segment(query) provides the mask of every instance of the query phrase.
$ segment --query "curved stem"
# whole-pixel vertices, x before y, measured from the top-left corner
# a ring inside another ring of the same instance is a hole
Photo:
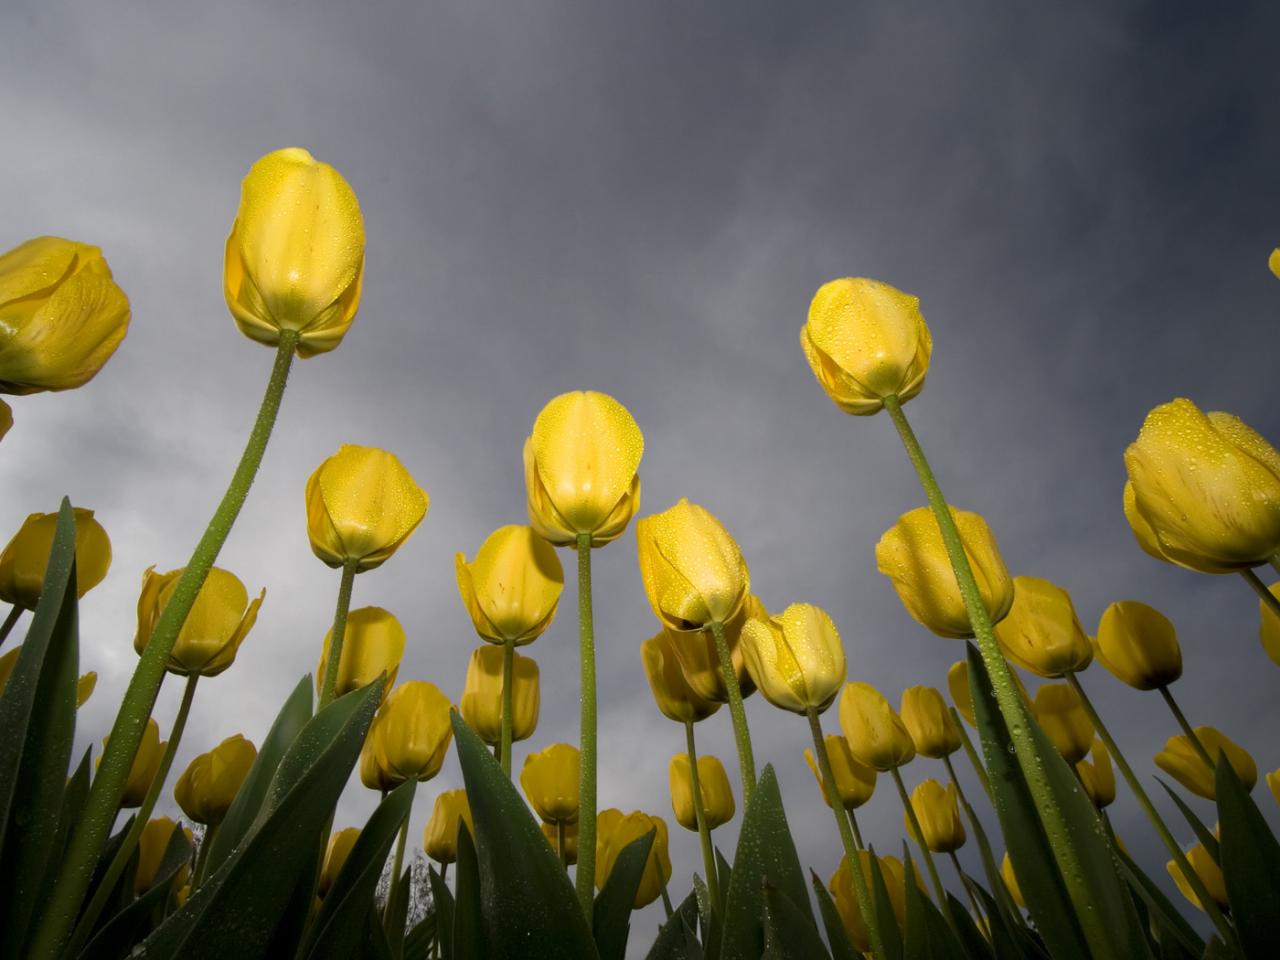
[[[1240,570],[1241,575],[1259,597],[1263,604],[1267,606],[1274,615],[1280,618],[1280,599],[1273,595],[1260,578],[1250,569]]]
[[[713,912],[718,913],[720,908],[719,884],[710,833],[702,800],[702,794],[698,771],[698,764],[693,721],[685,721],[687,756],[689,762],[691,789],[696,821],[704,863],[704,869]]]
[[[406,815],[399,833],[388,890],[387,900],[384,906],[383,920],[384,926],[389,922],[392,915],[393,906],[400,884],[400,879],[410,817]]]
[[[578,898],[589,926],[593,917],[596,841],[596,682],[591,577],[591,534],[579,534],[577,542],[578,568],[580,666],[580,803],[577,864],[575,881]]]
[[[339,671],[356,568],[356,562],[348,559],[343,566],[333,622],[330,634],[330,644],[318,709],[322,709],[334,700],[337,677]]]
[[[712,621],[711,627],[727,693],[740,766],[744,803],[744,809],[749,806],[756,783],[755,765],[751,740],[741,693],[723,625]]]
[[[503,655],[503,672],[501,706],[500,764],[505,775],[510,779],[511,775],[511,756],[513,717],[513,689],[514,641],[509,639],[504,642]]]
[[[897,767],[891,767],[890,771],[909,821],[915,841],[921,852],[934,887],[939,906],[951,927],[955,930],[956,924],[952,916],[946,890],[942,883],[930,850],[925,841],[923,832],[910,797],[906,790]]]
[[[1216,764],[1191,726],[1167,686],[1162,686],[1158,688],[1167,705],[1189,741],[1211,772],[1216,768]]]
[[[208,855],[221,824],[219,823],[207,825],[202,839],[195,866],[192,873],[191,892],[197,890],[202,883],[208,870],[209,857]]]
[[[956,709],[952,707],[950,711],[956,727],[960,734],[964,749],[990,802],[995,803],[989,777],[967,731],[964,726]],[[950,761],[947,757],[947,765],[950,770]]]
[[[564,822],[557,822],[557,852],[562,866],[567,870],[568,862],[566,843],[566,826]]]
[[[854,841],[854,845],[857,850],[862,850],[866,848],[862,838],[854,810],[851,808],[847,808],[846,813],[848,821]]]
[[[673,906],[668,892],[666,883],[664,882],[661,888],[661,895],[667,920],[670,920],[674,913]]]
[[[1,647],[22,615],[24,608],[16,604],[14,604],[0,627],[0,645]]]

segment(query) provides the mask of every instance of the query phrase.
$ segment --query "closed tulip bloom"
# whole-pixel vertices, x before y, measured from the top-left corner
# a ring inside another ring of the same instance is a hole
[[[265,588],[251,603],[243,583],[236,576],[221,568],[213,567],[200,589],[168,658],[166,669],[178,675],[216,676],[231,666],[242,643],[254,625],[265,594]],[[159,575],[152,566],[145,571],[138,606],[138,627],[134,643],[136,652],[141,655],[148,644],[161,615],[171,598],[184,571],[180,568]]]
[[[665,630],[667,638],[683,673],[692,690],[700,697],[718,703],[728,703],[728,697],[712,628],[704,628],[699,630],[683,631]],[[741,642],[742,628],[752,619],[768,620],[771,615],[757,596],[748,594],[738,614],[724,625],[725,638],[730,651],[730,656],[742,697],[747,698],[755,692],[756,685],[747,668]]]
[[[443,865],[455,862],[457,858],[457,846],[460,822],[465,822],[468,831],[474,839],[473,821],[465,789],[443,791],[437,795],[430,818],[424,830],[423,841],[425,851],[430,858]]]
[[[257,757],[257,751],[253,743],[238,734],[224,740],[212,750],[193,759],[174,785],[174,797],[186,816],[192,821],[206,825],[215,825],[222,822]]]
[[[1272,611],[1267,603],[1260,601],[1260,640],[1265,651],[1273,662],[1280,666],[1280,618]],[[1280,581],[1268,587],[1273,596],[1280,598]]]
[[[360,768],[362,782],[372,789],[388,791],[409,780],[426,781],[434,777],[440,770],[452,739],[452,726],[450,720],[451,703],[433,683],[408,680],[394,689],[382,704],[371,726],[362,750]]]
[[[359,206],[352,188],[332,166],[316,160],[307,150],[295,147],[273,151],[256,161],[243,181],[240,206],[225,247],[224,292],[228,306],[242,334],[267,345],[278,345],[281,330],[298,332],[297,355],[307,357],[334,349],[342,340],[356,314],[361,294],[365,256],[365,231]]]
[[[660,712],[671,720],[682,723],[699,721],[715,713],[721,706],[720,702],[705,699],[697,694],[686,679],[675,653],[672,642],[664,630],[641,644],[641,657],[650,688]]]
[[[346,624],[337,677],[334,686],[334,697],[340,696],[363,687],[385,672],[387,690],[394,684],[406,642],[405,632],[394,616],[381,607],[365,607],[350,611]],[[331,628],[326,634],[316,674],[316,691],[323,690],[332,634]]]
[[[565,861],[567,865],[573,865],[577,863],[577,851],[578,831],[577,822],[564,825],[564,849]],[[541,825],[542,831],[553,851],[557,851],[559,841],[558,832],[559,828],[556,824],[543,821]]]
[[[58,517],[56,513],[30,514],[0,555],[0,599],[26,609],[35,609],[41,593]],[[74,511],[76,527],[76,593],[81,597],[103,580],[110,566],[112,555],[110,540],[91,510],[76,507]]]
[[[1100,663],[1122,682],[1138,690],[1151,690],[1166,686],[1177,680],[1182,675],[1182,659],[1175,628],[1171,622],[1156,609],[1138,601],[1120,601],[1111,604],[1104,612],[1099,623],[1095,645],[1095,652]]]
[[[849,858],[844,856],[829,883],[829,888],[846,932],[849,936],[853,946],[861,953],[867,953],[871,950],[868,931],[859,906],[850,866]],[[899,927],[905,922],[905,868],[901,860],[895,857],[876,857],[893,912]],[[865,850],[859,850],[858,854],[861,868],[868,890],[875,891],[871,862],[872,854]],[[919,873],[917,869],[916,876],[919,884]]]
[[[82,707],[92,695],[96,688],[97,674],[95,671],[90,671],[78,677],[77,686],[77,708]],[[0,690],[3,690],[3,683],[0,683]]]
[[[967,661],[961,660],[952,664],[947,675],[948,688],[953,704],[962,717],[972,726],[976,727],[976,719],[969,682]]]
[[[1116,795],[1116,784],[1114,770],[1109,753],[1104,743],[1096,737],[1090,750],[1092,760],[1081,760],[1076,765],[1076,770],[1080,780],[1095,806],[1100,810],[1114,802]]]
[[[749,620],[742,629],[741,643],[748,670],[761,694],[773,705],[802,715],[811,710],[822,712],[833,702],[846,676],[846,664],[840,637],[832,620],[823,610],[810,604],[796,603],[790,605],[780,614],[767,620]]]
[[[883,696],[870,684],[863,682],[853,682],[846,685],[841,696],[839,711],[841,726],[853,755],[858,761],[879,771],[886,771],[905,764],[915,756],[915,747],[911,736],[902,720]]]
[[[600,546],[620,536],[639,506],[640,482],[637,471],[643,453],[644,439],[632,415],[613,397],[593,391],[577,391],[556,396],[539,413],[523,449],[530,522],[539,535],[556,545],[574,545],[580,534],[590,534],[592,546]]]
[[[950,853],[962,847],[966,840],[965,829],[959,813],[957,792],[953,784],[944,786],[934,779],[926,779],[913,790],[911,796],[911,805],[920,824],[924,844],[932,853]],[[904,821],[909,834],[913,832],[909,817],[904,812]]]
[[[423,519],[429,507],[429,497],[394,455],[381,449],[343,444],[335,454],[324,461],[308,479],[305,493],[308,533],[313,553],[330,567],[339,568],[350,561],[358,572],[374,569],[386,561],[407,539]]]
[[[1019,907],[1026,909],[1026,904],[1021,891],[1008,853],[1006,853],[1002,861],[1001,872],[1002,878],[1011,897]]]
[[[1280,248],[1274,248],[1268,259],[1268,266],[1273,275],[1280,279]]]
[[[148,718],[138,749],[135,755],[120,803],[121,808],[136,808],[141,806],[146,794],[157,774],[167,742],[160,740],[158,724],[153,718]],[[103,737],[104,752],[110,737]],[[100,755],[95,762],[95,768],[101,761]]]
[[[1056,684],[1044,684],[1037,690],[1032,705],[1032,712],[1046,735],[1070,765],[1076,765],[1088,754],[1094,739],[1094,726],[1085,711],[1081,701],[1075,690],[1066,683]]]
[[[469,663],[464,690],[460,703],[460,711],[467,724],[489,745],[498,745],[501,739],[503,678],[503,650],[497,646],[483,645],[474,650]],[[512,684],[512,742],[529,739],[536,729],[540,708],[539,669],[534,659],[515,654],[513,661]]]
[[[1191,401],[1179,398],[1150,411],[1136,440],[1124,453],[1130,486],[1126,493],[1126,513],[1139,541],[1147,551],[1176,564],[1207,573],[1234,572],[1264,563],[1280,549],[1280,452],[1234,415],[1217,412],[1203,413]]]
[[[918,754],[939,760],[953,753],[961,747],[960,734],[941,695],[936,689],[926,686],[913,686],[904,691],[901,704],[901,718],[909,733]]]
[[[616,861],[622,850],[651,831],[656,831],[633,903],[633,909],[639,909],[656,900],[672,874],[672,866],[668,850],[668,829],[662,818],[635,811],[625,815],[615,807],[599,812],[597,819],[597,850],[595,868],[595,881],[597,888],[603,889]]]
[[[519,780],[527,799],[542,821],[553,824],[575,823],[578,819],[580,804],[579,787],[579,774],[580,754],[578,748],[566,743],[558,743],[525,757]]]
[[[1265,778],[1268,786],[1276,800],[1277,804],[1280,804],[1280,769],[1267,774]]]
[[[1185,735],[1176,735],[1167,740],[1164,749],[1153,757],[1157,765],[1191,792],[1210,800],[1216,800],[1215,771],[1208,767]],[[1197,726],[1194,733],[1216,766],[1220,754],[1225,754],[1227,760],[1246,789],[1251,791],[1257,781],[1257,767],[1249,753],[1215,728],[1208,726]]]
[[[46,235],[28,241],[0,255],[0,393],[20,395],[77,388],[90,381],[114,353],[127,332],[131,314],[128,298],[116,284],[99,247]]]
[[[878,771],[855,758],[844,735],[826,735],[824,740],[838,795],[844,809],[851,810],[858,808],[872,798]],[[824,801],[830,806],[822,776],[821,766],[811,749],[806,748],[804,752],[807,764],[815,776]]]
[[[924,384],[932,349],[931,335],[919,308],[919,299],[882,282],[865,278],[842,278],[825,283],[814,296],[800,338],[803,351],[820,385],[841,410],[858,416],[878,413],[886,396],[894,395],[905,402],[919,393]]]
[[[1093,649],[1080,624],[1070,597],[1066,591],[1046,580],[1030,577],[1014,577],[1014,599],[1007,616],[994,630],[1001,649],[1008,659],[1019,666],[1042,677],[1050,678],[1084,670],[1092,661]]]
[[[1192,869],[1202,883],[1206,891],[1220,909],[1225,910],[1230,909],[1223,871],[1202,844],[1196,844],[1185,852]],[[1176,861],[1171,860],[1165,865],[1181,894],[1193,905],[1204,911],[1203,906]]]
[[[493,532],[481,546],[473,563],[468,563],[462,553],[456,554],[455,563],[459,591],[477,632],[482,638],[496,644],[511,641],[518,646],[531,643],[546,630],[555,616],[564,581],[563,570],[554,548],[527,526],[507,525]]]
[[[711,754],[698,757],[699,790],[703,812],[708,830],[714,829],[732,820],[736,809],[734,799],[727,775],[721,761]],[[689,757],[684,753],[673,756],[669,766],[669,781],[673,813],[678,823],[686,829],[694,831],[698,829],[694,804]]]
[[[899,597],[911,616],[934,633],[945,638],[968,638],[973,636],[973,630],[935,518],[930,508],[922,507],[904,514],[881,538],[875,549],[878,570],[890,578]],[[992,533],[983,518],[977,514],[950,507],[984,605],[994,625],[1007,615],[1014,600],[1014,587]]]
[[[349,827],[342,830],[332,833],[328,842],[317,890],[320,897],[325,897],[345,864],[360,834],[360,828]]]
[[[158,879],[157,875],[167,848],[179,825],[167,817],[160,817],[147,822],[138,838],[137,865],[134,880],[134,895],[139,896],[154,885]],[[173,885],[175,889],[185,884],[190,872],[189,866],[184,864],[174,878]],[[192,833],[187,827],[180,827],[188,842],[192,843]]]

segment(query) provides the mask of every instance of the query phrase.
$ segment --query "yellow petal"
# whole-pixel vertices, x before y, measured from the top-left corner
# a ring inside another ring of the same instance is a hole
[[[555,615],[564,580],[562,567],[553,547],[529,527],[512,525],[500,528],[488,537],[478,552],[473,563],[468,564],[462,554],[458,554],[455,562],[460,593],[479,635],[495,644],[510,639],[519,645],[530,643],[548,627]]]

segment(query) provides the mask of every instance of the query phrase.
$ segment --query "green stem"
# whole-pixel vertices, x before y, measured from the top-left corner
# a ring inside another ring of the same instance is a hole
[[[1189,723],[1167,686],[1162,686],[1158,688],[1167,705],[1189,741],[1211,772],[1216,768],[1216,764],[1207,751],[1202,742]]]
[[[723,625],[713,621],[711,627],[728,699],[739,759],[744,801],[744,809],[749,807],[756,783],[755,765],[751,740],[741,693]]]
[[[334,699],[336,683],[340,665],[354,580],[356,573],[356,560],[346,560],[343,565],[335,612],[330,637],[330,645],[318,709],[322,709]]]
[[[847,817],[854,841],[854,845],[857,850],[862,850],[866,848],[862,838],[854,810],[850,808],[846,810]]]
[[[510,780],[511,774],[511,756],[513,717],[513,673],[515,649],[514,641],[509,639],[504,642],[503,655],[503,673],[501,706],[502,714],[501,720],[500,763],[504,773]]]
[[[392,913],[393,907],[400,884],[400,879],[409,823],[409,817],[407,813],[399,833],[388,890],[387,900],[384,906],[383,921],[384,927],[389,923]],[[387,931],[390,936],[391,931]]]
[[[567,870],[568,864],[568,860],[566,844],[566,823],[557,821],[556,825],[557,829],[557,852],[562,866]]]
[[[221,823],[221,822],[207,825],[205,831],[192,875],[191,890],[194,893],[202,883],[208,870],[209,854]]]
[[[579,610],[580,676],[580,803],[577,864],[575,882],[580,905],[589,926],[593,917],[596,841],[596,737],[597,729],[596,706],[596,680],[591,579],[591,534],[579,534],[577,541]]]
[[[956,709],[950,708],[953,719],[962,739],[962,744],[980,782],[990,801],[994,804],[994,797],[988,774],[967,731],[963,725]],[[950,762],[948,757],[947,765],[950,770]]]
[[[667,919],[670,920],[674,913],[673,906],[665,883],[663,883],[661,890],[662,899]]]
[[[685,721],[687,756],[689,762],[691,789],[697,827],[699,835],[706,876],[713,912],[718,913],[720,909],[720,898],[718,878],[710,832],[702,800],[693,722]]]
[[[955,851],[950,851],[949,856],[959,879],[966,892],[975,923],[981,926],[984,922],[984,916],[980,909],[969,882],[962,868]]]
[[[0,627],[0,645],[1,647],[22,615],[24,608],[16,604],[13,606]]]
[[[165,666],[179,632],[242,507],[262,459],[278,413],[297,342],[297,331],[282,331],[276,358],[258,415],[241,458],[227,490],[178,581],[141,656],[120,707],[84,807],[71,836],[50,897],[30,947],[30,960],[54,960],[69,936],[117,810],[132,763],[165,672]]]
[[[1255,592],[1263,603],[1278,617],[1280,617],[1280,599],[1273,595],[1260,578],[1250,569],[1240,570],[1240,574]]]
[[[897,767],[892,767],[890,771],[911,826],[915,841],[921,852],[935,890],[939,906],[952,929],[956,929],[956,922],[951,912],[946,890],[941,880],[930,850],[927,844],[915,810]]]
[[[1020,923],[1021,915],[1016,906],[1011,900],[1007,889],[999,879],[999,869],[992,854],[989,841],[976,812],[969,802],[948,755],[943,758],[950,780],[957,792],[957,797],[964,809],[966,817],[970,824],[983,866],[989,878],[993,878],[993,888],[991,893],[1002,915],[1008,923]],[[967,735],[961,727],[962,735],[967,743]],[[976,768],[983,773],[981,767]]]

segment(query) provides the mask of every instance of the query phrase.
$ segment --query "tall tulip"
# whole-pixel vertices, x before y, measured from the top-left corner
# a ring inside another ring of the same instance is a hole
[[[386,792],[409,780],[421,782],[432,779],[440,770],[452,739],[451,702],[432,682],[408,681],[395,688],[381,705],[366,737],[360,764],[362,782],[368,787]]]
[[[943,759],[961,748],[960,734],[941,695],[936,689],[926,686],[914,686],[904,690],[901,703],[900,716],[909,733],[918,754],[936,759]]]
[[[1080,760],[1075,766],[1078,777],[1095,806],[1100,810],[1114,802],[1116,795],[1116,782],[1110,754],[1102,740],[1095,738],[1090,750],[1091,760]]]
[[[1228,894],[1222,869],[1202,844],[1196,844],[1187,851],[1187,858],[1197,878],[1219,909],[1229,909]],[[1207,909],[1178,864],[1171,860],[1166,865],[1169,873],[1182,895],[1193,905],[1202,910]]]
[[[603,889],[619,855],[628,845],[653,831],[655,835],[633,901],[633,909],[639,909],[654,901],[662,892],[671,876],[672,867],[668,850],[668,831],[664,819],[637,811],[625,815],[619,810],[612,808],[601,811],[598,818],[599,833],[598,840],[599,849],[595,859],[594,880],[596,887]],[[580,833],[578,870],[583,869],[581,838]]]
[[[1185,734],[1170,737],[1163,748],[1154,758],[1156,764],[1191,792],[1208,800],[1216,800],[1215,767],[1221,754],[1225,757],[1246,790],[1252,790],[1257,781],[1257,766],[1249,753],[1214,727],[1200,726],[1193,729],[1197,739],[1207,752],[1214,766],[1209,765]]]
[[[455,862],[457,855],[457,843],[460,824],[465,823],[468,830],[474,836],[474,829],[471,812],[465,790],[442,791],[436,798],[430,818],[424,830],[424,849],[430,858],[444,865]]]
[[[715,713],[722,703],[703,698],[689,684],[676,657],[673,642],[665,630],[641,643],[641,657],[650,688],[660,712],[669,719],[683,724],[698,722]]]
[[[503,702],[508,699],[504,681],[504,650],[483,643],[474,650],[469,662],[464,690],[459,705],[462,716],[483,741],[493,747],[503,743],[504,728]],[[539,672],[536,660],[516,654],[512,665],[508,717],[509,728],[507,735],[509,768],[509,743],[527,739],[533,735],[538,722],[540,706]]]
[[[959,814],[958,799],[954,785],[949,784],[945,787],[937,781],[930,778],[921,782],[911,793],[910,806],[920,827],[920,838],[929,851],[936,853],[952,853],[966,842],[965,830]],[[910,814],[903,814],[908,830],[913,831]]]
[[[914,742],[902,720],[885,698],[870,684],[863,682],[852,682],[845,685],[839,708],[841,726],[854,756],[858,761],[879,771],[889,771],[908,762],[915,756]]]
[[[238,734],[224,740],[213,749],[194,758],[179,778],[174,787],[174,797],[186,816],[192,821],[213,827],[222,822],[257,757],[257,750],[252,742]]]
[[[381,607],[366,607],[351,611],[343,628],[346,638],[339,655],[335,657],[333,647],[333,629],[326,633],[320,659],[317,665],[316,684],[318,693],[328,688],[334,698],[366,686],[381,674],[386,673],[385,689],[390,689],[394,684],[406,642],[405,631],[394,616]],[[326,684],[331,674],[334,679]]]
[[[1100,663],[1122,682],[1138,690],[1162,689],[1175,681],[1182,675],[1182,658],[1174,625],[1155,608],[1137,601],[1119,601],[1108,606],[1099,622],[1095,644],[1095,652]]]
[[[711,830],[732,820],[736,807],[727,776],[719,759],[710,755],[697,757],[698,782],[696,802],[689,755],[683,753],[674,755],[669,765],[669,782],[673,812],[678,823],[687,830],[695,831],[699,830],[698,813],[705,817],[707,829]],[[695,802],[701,806],[700,812],[695,806]]]
[[[345,864],[360,834],[360,828],[348,827],[331,834],[327,846],[317,886],[317,893],[321,898],[325,897]]]
[[[829,615],[818,607],[796,602],[769,620],[750,620],[743,626],[741,642],[748,670],[763,696],[775,706],[803,715],[823,712],[834,700],[846,675],[845,657],[839,634]]]
[[[1093,650],[1088,637],[1081,626],[1069,594],[1049,581],[1030,577],[1014,577],[1014,599],[1006,618],[995,626],[995,635],[1008,659],[1025,669],[1042,677],[1051,678],[1084,670],[1092,662]]]
[[[520,783],[529,802],[542,820],[555,826],[563,826],[577,822],[580,808],[578,773],[580,760],[578,749],[570,744],[556,743],[538,752],[526,756],[520,776]]]
[[[1088,754],[1094,739],[1094,725],[1087,714],[1076,691],[1068,684],[1053,683],[1042,685],[1036,692],[1033,702],[1033,712],[1042,729],[1069,765],[1075,765]]]
[[[35,513],[28,516],[0,555],[0,599],[14,605],[16,610],[34,610],[41,594],[58,517],[57,513]],[[76,530],[76,594],[81,598],[104,579],[109,569],[112,557],[111,543],[104,528],[95,518],[92,510],[76,507],[74,511]],[[9,631],[1,628],[0,643]]]
[[[265,594],[265,588],[251,603],[243,583],[234,574],[214,566],[203,584],[169,654],[167,668],[170,672],[191,678],[216,676],[231,666],[241,645],[254,625]],[[137,653],[143,653],[184,572],[181,568],[159,575],[152,566],[145,571],[137,607],[138,623],[134,644]]]
[[[838,799],[846,811],[851,811],[865,804],[873,795],[878,771],[856,759],[849,747],[847,739],[841,735],[826,735],[824,740]],[[804,750],[807,763],[814,775],[827,805],[832,805],[819,762],[810,748]],[[859,837],[858,846],[863,845]]]

